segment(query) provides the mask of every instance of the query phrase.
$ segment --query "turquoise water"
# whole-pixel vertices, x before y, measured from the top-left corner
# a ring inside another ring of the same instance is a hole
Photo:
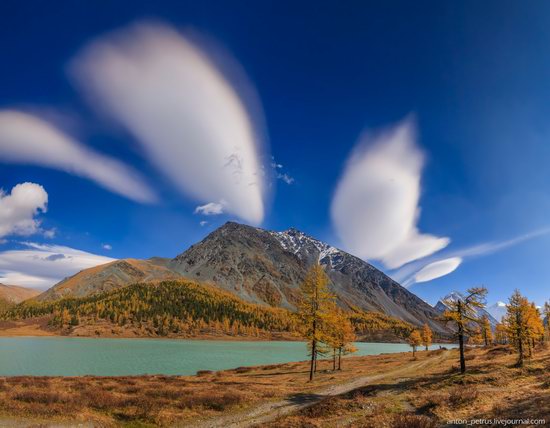
[[[270,342],[183,340],[117,339],[64,338],[59,337],[20,337],[16,338],[0,338],[0,376],[27,375],[52,376],[102,375],[107,376],[152,374],[185,375],[195,374],[199,370],[219,370],[254,365],[272,364],[303,360],[307,359],[305,343],[284,341]],[[371,343],[357,343],[358,352],[353,355],[371,355],[385,353],[408,352],[412,349],[405,344]],[[439,345],[433,345],[431,349],[437,349]]]

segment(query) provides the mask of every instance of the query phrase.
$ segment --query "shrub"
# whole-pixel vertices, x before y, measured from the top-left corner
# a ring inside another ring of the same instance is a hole
[[[479,396],[479,392],[475,387],[469,386],[457,386],[450,389],[449,393],[448,402],[450,407],[455,408],[470,404],[477,400]]]
[[[426,416],[410,414],[403,413],[395,416],[391,423],[391,428],[433,428],[437,427],[436,421]]]

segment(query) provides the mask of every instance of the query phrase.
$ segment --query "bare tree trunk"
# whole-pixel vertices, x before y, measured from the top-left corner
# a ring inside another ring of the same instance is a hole
[[[314,340],[312,341],[311,358],[310,373],[309,380],[312,381],[315,367],[314,368],[315,364],[316,358],[315,360],[316,352],[316,341]]]
[[[338,370],[341,370],[341,359],[342,349],[340,346],[339,350],[338,359]]]
[[[333,371],[337,370],[336,369],[336,348],[333,348]]]

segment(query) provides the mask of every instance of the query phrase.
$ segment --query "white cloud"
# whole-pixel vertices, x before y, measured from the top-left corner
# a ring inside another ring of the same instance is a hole
[[[396,271],[391,273],[392,278],[406,286],[409,286],[417,282],[424,282],[441,277],[457,269],[464,259],[486,256],[509,248],[527,241],[533,239],[546,235],[550,233],[550,228],[545,228],[526,233],[507,240],[488,242],[467,247],[453,251],[447,252],[439,258],[433,257],[426,260],[409,263]],[[426,269],[434,265],[439,268],[440,275],[426,280]],[[451,270],[445,273],[444,272],[443,266],[452,266],[451,260],[459,263]]]
[[[348,161],[344,172],[338,184],[332,201],[331,212],[333,223],[345,247],[351,252],[363,258],[380,260],[389,268],[394,269],[414,260],[428,256],[449,245],[450,239],[422,233],[416,228],[420,211],[419,207],[421,174],[424,164],[424,156],[416,145],[414,126],[411,120],[405,120],[396,126],[375,136],[365,135],[361,140]]]
[[[458,257],[451,258],[445,259],[431,263],[425,266],[415,274],[414,278],[414,282],[418,283],[422,282],[426,282],[449,274],[456,270],[462,262],[462,258]]]
[[[83,50],[72,63],[71,74],[95,106],[124,126],[141,144],[148,158],[185,194],[200,202],[225,200],[227,211],[251,223],[259,224],[264,216],[264,174],[260,159],[260,137],[243,100],[243,91],[239,92],[205,54],[196,45],[167,25],[142,23],[134,25],[95,41]],[[239,88],[247,86],[245,78]]]
[[[28,242],[22,244],[27,248],[20,250],[12,250],[0,252],[0,283],[25,286],[44,289],[50,287],[66,277],[75,274],[81,270],[115,260],[111,258],[97,255],[68,247],[56,245],[45,245]]]
[[[48,195],[44,188],[40,185],[28,182],[19,184],[13,187],[10,194],[7,194],[0,188],[0,238],[9,235],[20,235],[27,236],[35,233],[39,231],[39,222],[35,217],[41,212],[47,212]]]
[[[218,215],[223,214],[225,204],[223,203],[217,203],[211,202],[201,206],[197,206],[194,211],[195,214],[200,214],[208,216],[209,215]]]
[[[208,224],[208,221],[200,221],[199,223],[201,227],[203,227]]]
[[[103,249],[108,250],[112,250],[112,246],[109,244],[103,244],[102,247]]]
[[[119,161],[98,153],[84,146],[59,130],[51,124],[33,115],[13,110],[2,110],[0,114],[0,162],[36,165],[57,169],[92,180],[104,188],[139,202],[153,202],[156,198],[154,193],[136,172]]]
[[[57,232],[58,231],[54,228],[46,230],[43,231],[43,233],[44,237],[49,239],[53,239],[55,236]]]
[[[295,179],[288,174],[286,173],[277,173],[276,175],[277,179],[281,180],[287,184],[290,185],[294,183]]]

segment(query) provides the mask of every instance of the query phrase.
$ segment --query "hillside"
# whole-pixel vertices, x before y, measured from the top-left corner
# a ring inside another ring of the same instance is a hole
[[[61,298],[72,297],[83,297],[94,294],[112,290],[127,286],[132,283],[159,280],[165,280],[176,279],[182,276],[165,267],[165,259],[156,258],[148,260],[128,259],[118,260],[105,264],[86,269],[70,277],[63,280],[36,298],[40,301],[53,301]]]
[[[16,304],[28,299],[38,296],[40,293],[39,291],[34,289],[11,285],[0,284],[0,309]]]
[[[364,311],[379,312],[416,325],[427,323],[437,332],[445,333],[446,329],[435,320],[440,314],[429,305],[370,264],[354,256],[311,237],[295,229],[279,232],[274,232],[235,223],[228,222],[170,262],[168,266],[173,270],[189,278],[210,282],[248,301],[294,309],[297,301],[299,285],[303,280],[308,269],[315,263],[320,263],[325,269],[331,281],[330,288],[337,295],[340,306],[348,310],[354,307]]]
[[[83,297],[124,287],[133,283],[184,278],[207,283],[251,303],[294,310],[299,296],[299,287],[312,264],[320,263],[325,269],[331,281],[330,288],[337,296],[339,305],[346,310],[377,312],[419,326],[427,322],[434,331],[445,334],[448,330],[434,319],[440,314],[429,305],[367,262],[294,229],[281,232],[275,232],[229,222],[210,234],[204,239],[173,259],[152,258],[147,260],[125,259],[84,270],[73,276],[62,281],[38,297],[38,300],[45,302],[67,297]]]
[[[208,284],[201,284],[187,280],[139,283],[119,289],[80,298],[68,298],[49,302],[29,301],[11,308],[3,317],[11,322],[29,319],[49,318],[49,328],[63,334],[87,336],[144,336],[193,337],[220,336],[270,338],[291,338],[298,329],[298,324],[293,314],[285,309],[250,303]],[[413,327],[409,324],[382,314],[357,311],[349,315],[360,339],[373,337],[393,341],[406,338]]]

